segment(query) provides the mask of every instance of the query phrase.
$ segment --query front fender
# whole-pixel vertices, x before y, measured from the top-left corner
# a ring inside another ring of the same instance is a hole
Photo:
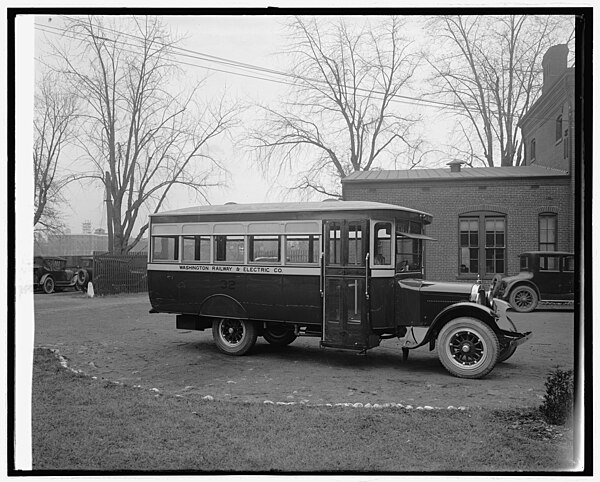
[[[39,278],[38,284],[39,286],[43,286],[44,283],[47,278],[51,276],[50,275],[49,273],[44,273],[40,279]]]
[[[434,347],[434,343],[441,328],[450,320],[463,316],[467,316],[478,319],[489,326],[496,334],[501,343],[509,343],[517,346],[523,343],[532,337],[532,332],[518,333],[516,327],[506,313],[511,306],[504,301],[499,299],[494,299],[493,309],[487,306],[469,302],[462,302],[449,306],[440,312],[428,329],[423,339],[416,345],[408,348],[417,348],[429,343],[432,350]]]
[[[513,289],[518,286],[522,285],[531,287],[537,294],[539,298],[540,295],[539,290],[535,283],[532,282],[533,275],[531,273],[527,273],[522,276],[518,276],[508,281],[504,289],[502,297],[503,300],[508,300]]]
[[[449,306],[442,310],[436,317],[430,326],[422,341],[412,348],[417,348],[435,340],[442,327],[449,321],[462,316],[466,316],[478,319],[490,326],[497,334],[501,334],[501,330],[496,323],[496,314],[490,307],[472,302],[461,302]]]

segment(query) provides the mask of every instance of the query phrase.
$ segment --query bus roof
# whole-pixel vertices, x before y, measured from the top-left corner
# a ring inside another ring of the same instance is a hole
[[[432,217],[430,214],[410,208],[384,203],[365,201],[352,201],[328,200],[317,202],[262,203],[243,204],[231,203],[223,205],[206,205],[179,209],[152,214],[150,216],[161,216],[210,215],[248,214],[281,213],[314,212],[364,211],[387,211],[408,212],[425,216],[430,221]]]

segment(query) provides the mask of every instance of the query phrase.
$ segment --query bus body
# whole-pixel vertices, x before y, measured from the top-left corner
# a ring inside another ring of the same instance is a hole
[[[150,244],[148,264],[148,290],[153,313],[176,313],[176,328],[196,330],[211,329],[219,350],[232,355],[242,355],[250,351],[258,336],[263,336],[269,343],[287,345],[300,335],[319,337],[321,346],[362,351],[378,346],[383,338],[400,338],[405,358],[409,349],[429,344],[431,350],[438,344],[440,360],[452,375],[476,379],[490,372],[496,363],[509,357],[531,335],[518,333],[506,313],[506,304],[490,298],[480,284],[428,282],[423,280],[424,255],[425,227],[431,223],[431,215],[420,211],[382,203],[351,201],[326,201],[308,203],[234,204],[189,208],[150,215]]]

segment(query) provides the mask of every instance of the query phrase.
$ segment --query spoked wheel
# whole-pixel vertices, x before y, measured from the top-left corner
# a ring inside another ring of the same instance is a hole
[[[446,369],[454,376],[464,378],[480,378],[488,374],[494,367],[497,362],[499,351],[499,344],[497,336],[492,329],[481,321],[473,318],[464,317],[452,320],[443,327],[438,336],[438,357]]]
[[[279,324],[269,323],[264,330],[262,335],[267,342],[274,345],[281,346],[285,346],[291,344],[297,337],[294,333],[294,329],[288,326]]]
[[[509,299],[510,304],[516,311],[524,313],[530,312],[534,310],[538,303],[538,297],[536,292],[531,286],[518,286],[512,290]]]
[[[257,338],[257,332],[254,324],[246,320],[230,319],[223,319],[215,320],[212,325],[213,337],[218,349],[224,353],[231,355],[245,355],[254,345]]]
[[[50,294],[54,292],[55,290],[55,283],[53,278],[49,277],[47,277],[44,282],[43,285],[43,289],[46,294]]]

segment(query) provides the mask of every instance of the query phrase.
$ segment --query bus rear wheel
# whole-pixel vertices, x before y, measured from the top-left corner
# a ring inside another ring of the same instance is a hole
[[[232,319],[223,318],[218,320],[213,321],[212,329],[213,337],[218,349],[225,354],[237,356],[243,355],[249,352],[255,344],[257,337],[257,331],[254,323],[246,320]]]
[[[265,328],[262,335],[267,342],[273,345],[281,346],[285,346],[291,344],[297,337],[294,333],[294,329],[288,326],[279,324],[275,324],[269,323]]]
[[[441,362],[451,375],[462,378],[480,378],[486,375],[493,369],[497,362],[500,350],[498,338],[492,329],[480,320],[468,317],[461,317],[450,321],[442,328],[438,336],[438,355]]]

